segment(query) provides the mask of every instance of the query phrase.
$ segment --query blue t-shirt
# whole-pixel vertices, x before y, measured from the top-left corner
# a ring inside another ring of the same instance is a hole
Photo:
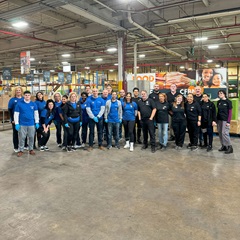
[[[54,115],[52,111],[49,116],[47,116],[48,112],[47,109],[43,109],[40,116],[41,116],[41,120],[42,120],[44,121],[40,123],[47,125],[46,126],[51,124],[52,119],[53,121]]]
[[[37,106],[39,114],[39,116],[41,116],[41,112],[42,112],[46,105],[46,101],[45,100],[41,101],[37,100],[35,102]]]
[[[110,112],[109,110],[108,117],[108,122],[112,123],[116,123],[119,122],[119,117],[118,110],[119,106],[118,105],[118,101],[112,102],[111,100]]]
[[[22,101],[24,98],[22,97],[20,98],[14,97],[10,99],[8,105],[8,109],[10,109],[12,114],[11,113],[10,119],[11,117],[11,121],[13,121],[13,116],[15,109],[16,106],[18,102]]]
[[[135,121],[135,112],[138,108],[136,103],[135,102],[129,103],[127,103],[123,102],[122,105],[123,111],[123,115],[122,119],[128,121]]]
[[[58,102],[55,102],[55,113],[54,120],[59,121],[60,123],[61,119],[59,114],[59,110],[61,107],[62,101]]]
[[[100,97],[97,98],[91,97],[87,99],[87,108],[89,107],[91,110],[94,116],[97,116],[98,115],[100,111],[102,106],[103,106],[104,108],[105,104],[104,100]]]
[[[16,105],[15,110],[15,112],[19,112],[19,124],[23,126],[33,126],[35,124],[34,111],[37,110],[37,106],[34,102],[30,101],[31,102],[27,103],[25,101],[21,101]]]

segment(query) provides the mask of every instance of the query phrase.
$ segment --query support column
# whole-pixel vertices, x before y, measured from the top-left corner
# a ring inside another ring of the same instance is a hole
[[[124,32],[120,31],[118,33],[118,86],[119,90],[123,88],[124,74],[124,70],[123,53],[123,44]]]
[[[134,85],[136,88],[137,84],[137,43],[135,43],[134,46]]]

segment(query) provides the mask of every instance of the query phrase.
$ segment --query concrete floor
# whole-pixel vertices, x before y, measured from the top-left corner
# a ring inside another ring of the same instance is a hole
[[[240,181],[239,138],[232,138],[235,154],[225,155],[217,151],[220,145],[217,136],[214,140],[214,151],[207,153],[204,149],[193,152],[186,149],[179,151],[173,149],[173,142],[167,151],[163,153],[159,151],[153,154],[149,149],[141,152],[139,144],[132,153],[124,149],[113,149],[103,152],[96,149],[91,152],[80,150],[71,153],[61,152],[54,143],[55,137],[53,133],[49,144],[50,152],[37,152],[36,157],[30,156],[26,153],[23,158],[18,158],[12,150],[11,131],[0,132],[0,145],[2,150],[0,154],[0,240],[31,240],[35,239],[54,240],[214,240],[235,240],[240,239]]]

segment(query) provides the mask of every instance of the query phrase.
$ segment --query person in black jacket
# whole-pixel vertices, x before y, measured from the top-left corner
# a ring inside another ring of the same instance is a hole
[[[166,150],[167,146],[168,138],[168,131],[169,113],[169,108],[170,108],[169,104],[167,100],[167,97],[165,93],[160,93],[159,96],[159,100],[160,101],[156,102],[156,110],[157,108],[156,117],[156,122],[158,126],[158,132],[160,147],[160,149],[165,150]]]
[[[69,101],[65,105],[63,109],[64,121],[64,125],[68,130],[68,144],[67,151],[69,152],[74,151],[76,150],[75,145],[77,137],[79,133],[80,127],[82,124],[82,114],[81,105],[78,101],[77,103],[77,95],[75,92],[71,92],[69,95]]]
[[[41,137],[39,140],[40,151],[47,151],[49,150],[47,146],[46,145],[50,137],[50,125],[52,122],[54,118],[55,114],[55,104],[53,100],[52,99],[48,99],[45,107],[41,112],[40,119],[40,125],[41,123],[39,130],[40,128]]]
[[[182,149],[184,143],[186,128],[186,121],[184,103],[183,98],[184,97],[180,94],[176,96],[175,100],[171,106],[170,107],[170,113],[172,117],[172,125],[175,137],[175,141],[176,147],[174,148],[178,150]]]
[[[233,153],[233,149],[232,147],[229,133],[230,129],[230,124],[232,116],[232,102],[227,98],[226,93],[224,90],[219,90],[218,93],[218,95],[220,99],[217,103],[218,112],[217,115],[217,125],[220,141],[222,145],[222,147],[218,150],[221,151],[225,151],[225,154],[228,154]]]
[[[201,124],[201,108],[198,102],[194,101],[194,97],[192,93],[189,93],[187,97],[187,101],[185,105],[185,109],[187,122],[187,126],[189,135],[190,142],[187,147],[191,149],[193,151],[198,149],[198,140],[199,128]]]
[[[201,148],[203,149],[206,148],[208,152],[212,150],[213,134],[213,126],[217,125],[216,124],[217,119],[216,116],[216,108],[213,102],[210,101],[209,96],[208,94],[204,93],[202,97],[203,98],[202,102],[200,106],[201,106],[202,113],[201,114],[201,129],[203,134],[204,144]]]
[[[67,151],[68,138],[68,134],[67,129],[64,125],[64,116],[63,109],[68,100],[68,96],[67,95],[63,95],[62,98],[62,103],[58,109],[58,112],[60,116],[63,129],[64,133],[63,135],[62,150]]]
[[[153,99],[153,100],[156,102],[154,103],[159,102],[159,96],[158,96],[160,92],[159,87],[159,86],[160,85],[156,84],[155,83],[154,88],[152,92],[149,96],[149,98]]]

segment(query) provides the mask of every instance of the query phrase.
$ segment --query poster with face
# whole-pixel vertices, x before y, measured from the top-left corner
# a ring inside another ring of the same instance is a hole
[[[226,68],[216,68],[218,69],[210,68],[206,68],[198,70],[197,79],[197,85],[201,86],[205,88],[226,88],[227,76],[227,72]]]

